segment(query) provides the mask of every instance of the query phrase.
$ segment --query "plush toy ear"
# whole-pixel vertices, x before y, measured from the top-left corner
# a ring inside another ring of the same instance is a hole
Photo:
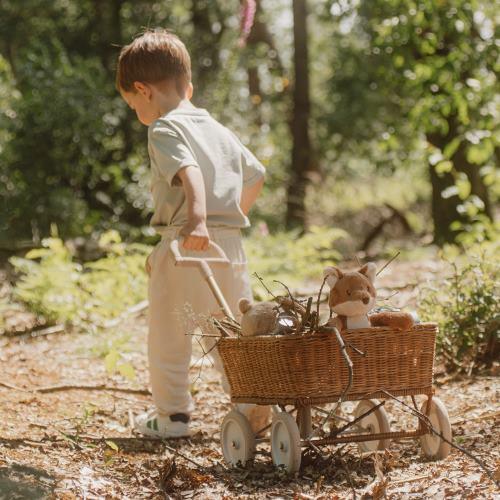
[[[376,275],[376,266],[374,263],[370,262],[360,268],[358,272],[367,276],[371,283],[373,283],[375,279]]]
[[[252,305],[251,301],[249,299],[245,298],[240,298],[239,303],[238,301],[238,306],[241,313],[244,314],[251,309]]]
[[[341,270],[335,267],[330,266],[324,269],[324,277],[327,277],[326,281],[330,288],[333,288],[338,280],[342,278],[343,274]]]

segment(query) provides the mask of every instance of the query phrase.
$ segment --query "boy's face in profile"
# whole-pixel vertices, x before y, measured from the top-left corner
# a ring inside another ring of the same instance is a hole
[[[135,91],[129,91],[119,90],[122,97],[131,109],[135,110],[138,119],[143,125],[148,126],[158,118],[158,113],[153,104],[153,100],[151,98],[151,91],[144,84],[140,84],[140,82],[134,82],[140,85],[145,89],[138,89]]]
[[[144,125],[149,126],[157,119],[168,110],[173,109],[179,105],[179,102],[185,99],[190,100],[193,93],[193,85],[189,82],[184,90],[182,89],[182,96],[178,93],[176,81],[166,80],[158,84],[151,84],[139,82],[134,82],[134,90],[128,91],[120,89],[120,93],[122,97],[131,109],[135,110],[139,121]]]

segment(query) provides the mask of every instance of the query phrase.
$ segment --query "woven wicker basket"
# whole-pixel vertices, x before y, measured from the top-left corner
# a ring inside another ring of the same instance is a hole
[[[268,404],[291,404],[295,405],[320,404],[337,401],[348,382],[348,370],[342,357],[335,334],[322,333],[302,335],[225,338],[221,339],[218,347],[231,388],[233,402]],[[438,329],[436,323],[421,323],[406,331],[399,331],[381,327],[344,331],[342,335],[345,341],[365,353],[364,358],[348,347],[348,352],[353,362],[353,384],[345,399],[352,400],[384,396],[379,392],[381,388],[395,395],[431,394],[432,390],[435,339]]]

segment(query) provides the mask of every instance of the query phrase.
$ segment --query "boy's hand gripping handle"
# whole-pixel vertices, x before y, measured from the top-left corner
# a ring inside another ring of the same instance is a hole
[[[170,248],[175,258],[176,265],[187,266],[192,266],[195,264],[202,262],[207,262],[228,265],[231,263],[225,254],[222,248],[214,242],[210,240],[209,243],[209,248],[213,248],[219,256],[217,257],[206,257],[202,258],[196,257],[186,257],[181,255],[179,245],[179,239],[174,239],[170,244]]]
[[[219,256],[217,257],[186,257],[180,254],[179,239],[174,239],[170,244],[170,249],[174,257],[176,266],[185,266],[187,267],[198,266],[202,273],[219,305],[227,316],[234,320],[235,319],[214,277],[211,269],[208,263],[226,266],[232,264],[229,260],[221,247],[212,241],[209,241],[209,248],[213,248]]]

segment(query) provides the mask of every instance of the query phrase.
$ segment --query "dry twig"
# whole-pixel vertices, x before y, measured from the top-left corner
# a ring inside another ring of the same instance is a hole
[[[263,279],[259,276],[257,272],[254,272],[253,274],[261,283],[264,288],[268,293],[270,295],[275,299],[277,298],[268,288],[265,284]]]
[[[147,395],[151,395],[150,391],[146,389],[123,388],[104,385],[69,385],[60,385],[41,387],[32,389],[32,392],[47,393],[57,392],[71,390],[79,390],[102,391],[100,390],[109,391],[123,392],[125,393]]]
[[[313,330],[317,329],[318,328],[319,318],[319,309],[321,298],[322,291],[327,280],[328,276],[325,276],[322,283],[318,294],[316,306],[316,310],[315,325],[313,325]]]
[[[389,264],[399,256],[401,252],[399,250],[390,260],[386,262],[382,268],[376,273],[376,276],[378,276]]]
[[[272,281],[281,284],[286,290],[289,296],[289,300],[290,298],[292,308],[291,309],[293,312],[295,317],[298,319],[298,316],[295,305],[296,305],[296,302],[291,293],[287,285],[278,280],[274,280]],[[279,302],[279,297],[278,300]]]
[[[22,392],[32,392],[31,390],[22,388],[5,382],[0,381],[0,386],[1,386],[14,390]]]

